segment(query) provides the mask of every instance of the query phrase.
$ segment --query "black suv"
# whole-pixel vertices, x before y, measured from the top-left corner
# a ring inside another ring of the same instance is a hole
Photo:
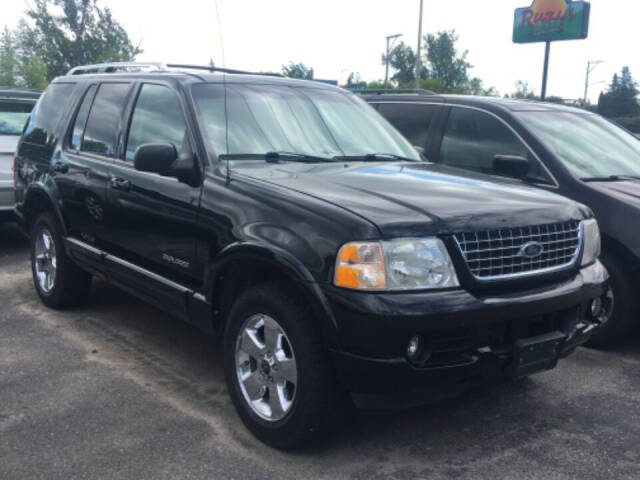
[[[364,93],[365,99],[373,105],[416,146],[423,149],[428,160],[443,165],[512,178],[568,197],[585,204],[593,210],[602,231],[603,254],[602,261],[612,277],[610,289],[592,304],[591,309],[604,325],[588,344],[597,347],[612,346],[628,338],[630,333],[640,325],[640,305],[636,298],[640,283],[640,142],[633,134],[599,116],[580,109],[538,102],[468,96],[438,95],[425,91],[407,91],[396,94],[386,91]]]
[[[521,377],[550,368],[590,337],[599,324],[586,307],[605,291],[608,274],[598,259],[600,244],[598,225],[587,207],[538,189],[492,183],[480,175],[458,175],[448,168],[423,162],[416,150],[363,100],[344,90],[311,82],[242,73],[177,71],[159,65],[137,73],[117,71],[129,68],[109,65],[77,69],[52,83],[39,102],[19,145],[17,161],[17,215],[30,234],[34,285],[44,304],[56,309],[84,301],[93,276],[100,277],[209,332],[220,334],[229,392],[244,423],[264,442],[281,448],[295,446],[340,419],[345,392],[361,407],[397,407],[424,403],[437,391],[457,390],[490,378]]]

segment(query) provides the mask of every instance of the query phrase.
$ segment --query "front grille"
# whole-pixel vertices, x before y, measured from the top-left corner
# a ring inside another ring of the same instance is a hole
[[[562,270],[574,264],[578,258],[582,245],[582,224],[578,221],[569,221],[561,223],[490,231],[458,233],[454,235],[457,244],[473,276],[480,281],[491,281],[528,276]],[[539,255],[527,255],[533,249],[534,254],[540,251],[539,247],[531,246],[532,242],[542,247]]]

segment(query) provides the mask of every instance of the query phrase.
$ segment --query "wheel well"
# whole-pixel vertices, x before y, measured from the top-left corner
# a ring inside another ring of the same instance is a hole
[[[25,222],[28,228],[31,226],[40,213],[47,211],[53,212],[54,209],[50,199],[45,194],[37,192],[35,192],[30,195],[25,203],[24,210],[24,214]]]
[[[215,281],[214,294],[212,298],[213,316],[213,327],[215,331],[220,332],[224,331],[226,319],[235,301],[242,292],[248,288],[262,283],[271,282],[287,283],[305,297],[309,295],[298,283],[291,273],[287,271],[282,267],[269,261],[247,258],[234,260],[229,263],[217,274]]]
[[[620,261],[622,267],[626,269],[635,280],[636,282],[640,282],[640,259],[636,258],[624,245],[612,237],[603,234],[602,240],[603,252],[610,254]]]

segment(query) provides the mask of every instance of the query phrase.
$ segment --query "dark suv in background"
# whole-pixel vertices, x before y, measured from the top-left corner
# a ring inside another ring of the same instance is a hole
[[[312,82],[209,69],[178,71],[162,65],[110,64],[78,68],[52,83],[39,102],[20,142],[17,159],[17,214],[30,235],[34,287],[44,303],[53,308],[69,307],[86,299],[93,276],[101,277],[166,311],[220,337],[229,392],[243,422],[262,440],[276,447],[293,447],[340,421],[345,391],[359,407],[399,407],[423,403],[439,392],[460,389],[491,378],[521,377],[554,367],[599,329],[599,320],[589,315],[588,306],[606,290],[607,272],[598,260],[600,245],[598,226],[589,208],[539,189],[492,183],[486,177],[423,162],[414,147],[359,97],[340,89]]]
[[[13,175],[13,158],[17,145],[30,113],[41,94],[39,91],[0,87],[0,221],[13,220],[13,213],[15,202]]]
[[[632,134],[599,116],[580,109],[538,102],[468,96],[438,95],[425,91],[407,91],[395,94],[390,91],[363,92],[364,98],[395,126],[413,144],[423,150],[427,159],[437,164],[515,179],[522,183],[560,194],[587,205],[594,211],[602,232],[603,252],[602,261],[612,276],[610,289],[592,304],[591,311],[604,325],[588,344],[601,347],[618,344],[640,325],[640,304],[636,296],[640,290],[640,148],[640,141]]]

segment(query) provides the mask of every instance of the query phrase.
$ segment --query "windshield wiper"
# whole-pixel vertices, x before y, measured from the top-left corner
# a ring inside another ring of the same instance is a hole
[[[369,153],[371,154],[357,155],[349,155],[332,157],[335,159],[333,160],[344,161],[402,161],[419,162],[420,160],[415,159],[394,154],[382,153]]]
[[[598,177],[592,177],[582,178],[583,181],[588,182],[613,182],[633,180],[640,180],[640,176],[626,175],[610,175],[612,176]]]
[[[219,156],[219,159],[224,160],[251,160],[255,159],[260,160],[264,160],[269,163],[276,163],[281,160],[285,160],[297,162],[311,163],[324,162],[330,162],[334,160],[332,158],[293,152],[285,152],[275,151],[273,152],[267,152],[263,154],[246,153],[244,154],[224,154]]]

